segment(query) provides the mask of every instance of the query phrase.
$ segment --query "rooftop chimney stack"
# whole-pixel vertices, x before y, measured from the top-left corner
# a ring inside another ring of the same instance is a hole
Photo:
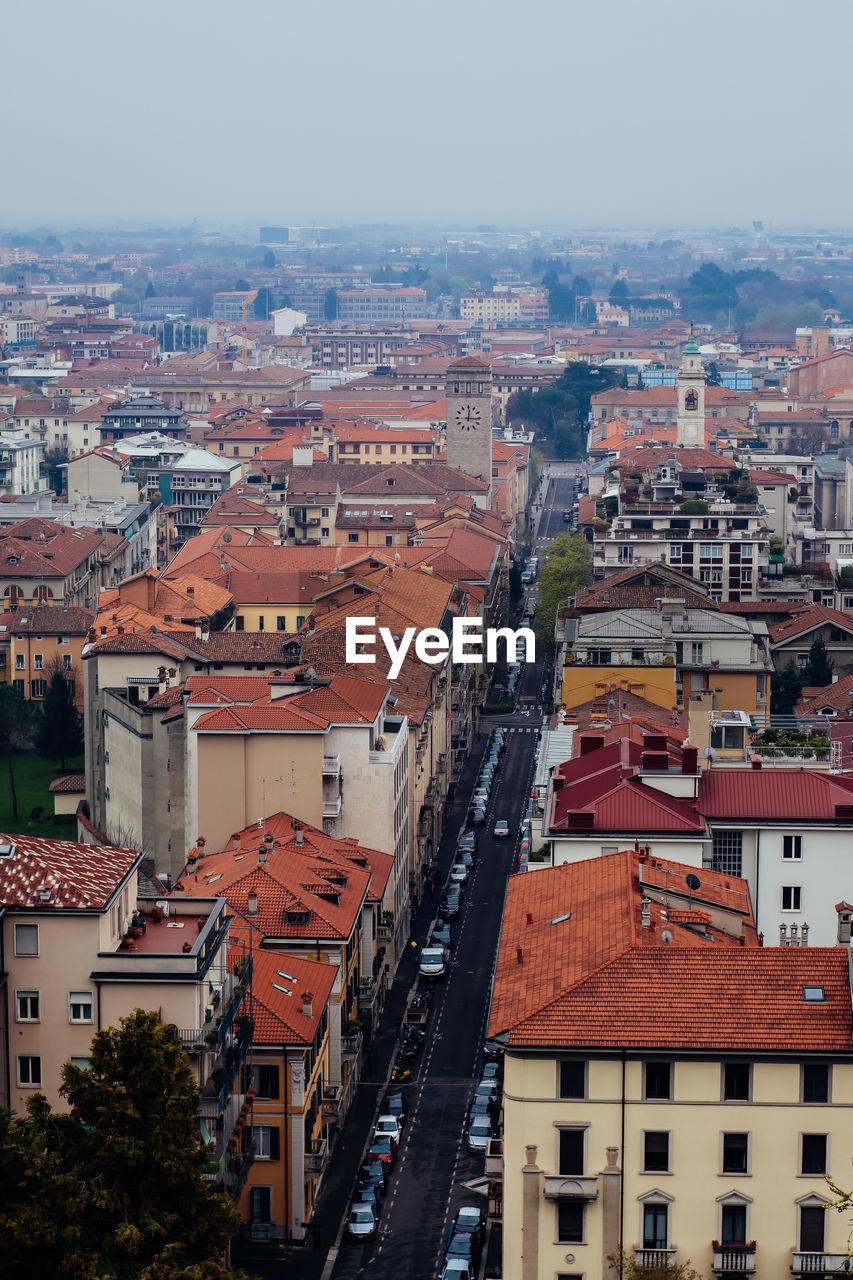
[[[651,903],[649,899],[644,897],[642,901],[642,909],[641,922],[643,928],[649,928],[651,923]]]
[[[258,911],[258,894],[254,891],[249,891],[247,898],[247,915],[257,915]]]
[[[313,992],[306,991],[301,994],[302,1005],[301,1010],[303,1016],[313,1018]]]
[[[779,945],[783,947],[788,946],[787,935],[787,924],[783,922],[779,925],[780,934]]]
[[[304,832],[302,828],[298,827],[294,834],[294,841],[297,846],[304,846]]]

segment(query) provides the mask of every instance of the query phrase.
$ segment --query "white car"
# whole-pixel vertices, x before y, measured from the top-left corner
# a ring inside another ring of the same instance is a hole
[[[510,832],[509,825],[507,820],[498,820],[495,824],[493,831],[494,838],[509,838]]]
[[[485,1154],[489,1138],[494,1137],[494,1129],[490,1119],[486,1116],[478,1116],[470,1122],[467,1137],[467,1146],[469,1151],[479,1154]]]
[[[376,1218],[370,1205],[364,1204],[357,1204],[352,1206],[347,1221],[346,1231],[352,1241],[362,1242],[372,1240],[376,1233]]]
[[[444,977],[446,972],[446,962],[444,949],[440,947],[425,947],[421,954],[419,969],[420,974],[423,978],[432,980]]]
[[[460,1258],[448,1258],[441,1273],[441,1280],[474,1280],[474,1273],[471,1268],[471,1264],[468,1259]]]
[[[402,1132],[399,1117],[392,1115],[380,1115],[377,1121],[374,1133],[374,1137],[385,1136],[391,1136],[398,1145],[400,1141]]]
[[[459,884],[463,884],[467,881],[468,875],[468,868],[463,862],[457,862],[450,867],[450,879],[451,883]]]

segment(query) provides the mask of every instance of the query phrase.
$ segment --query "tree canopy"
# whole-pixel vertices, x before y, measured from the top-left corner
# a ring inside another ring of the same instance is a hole
[[[8,1274],[39,1280],[57,1277],[95,1280],[234,1280],[224,1260],[228,1242],[239,1222],[239,1211],[225,1195],[210,1191],[205,1181],[206,1156],[201,1146],[197,1121],[198,1087],[180,1043],[159,1020],[158,1015],[138,1009],[117,1027],[100,1032],[93,1039],[88,1070],[67,1063],[64,1067],[62,1092],[70,1107],[69,1113],[54,1113],[42,1093],[28,1099],[26,1122],[15,1118],[7,1111],[0,1113],[0,1245]]]
[[[545,552],[545,561],[540,574],[538,600],[535,625],[538,639],[552,643],[557,612],[577,590],[590,582],[592,574],[592,549],[586,539],[576,534],[560,533],[548,545]]]
[[[43,758],[60,761],[62,769],[66,768],[66,759],[82,755],[84,749],[83,726],[82,718],[75,705],[74,681],[66,677],[61,668],[55,667],[50,676],[43,704],[43,713],[37,736],[37,749]]]
[[[14,774],[14,751],[30,746],[35,726],[35,711],[32,703],[28,702],[16,686],[2,682],[0,686],[0,750],[6,759],[11,795],[13,820],[17,823],[19,819],[17,796]]]
[[[520,423],[532,428],[550,442],[557,456],[561,458],[578,457],[586,453],[586,426],[592,395],[624,382],[621,372],[613,369],[588,365],[581,361],[572,361],[554,383],[537,391],[522,390],[510,396],[506,408],[506,419],[509,424]]]

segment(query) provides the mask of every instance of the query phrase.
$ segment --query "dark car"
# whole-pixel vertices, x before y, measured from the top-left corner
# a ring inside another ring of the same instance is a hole
[[[486,809],[482,806],[478,806],[473,809],[471,813],[471,821],[473,826],[482,826],[485,824],[486,814]]]
[[[387,1166],[392,1167],[396,1159],[397,1144],[391,1136],[384,1136],[375,1138],[369,1149],[368,1154],[371,1160],[376,1160]]]
[[[478,1206],[460,1206],[453,1225],[453,1230],[470,1233],[482,1244],[485,1233],[485,1225],[483,1212]]]
[[[571,521],[572,515],[571,510],[563,510],[562,515],[562,520],[567,523]]]
[[[396,1116],[404,1125],[408,1114],[408,1106],[404,1095],[400,1092],[390,1092],[385,1097],[382,1104],[382,1114],[388,1114]]]
[[[449,891],[442,896],[440,904],[441,915],[445,918],[453,918],[458,915],[461,907],[461,897],[458,892],[453,891]]]
[[[430,945],[441,946],[448,952],[452,945],[452,934],[449,924],[441,920],[437,920],[432,932],[430,941]]]
[[[455,1258],[463,1258],[470,1259],[475,1267],[479,1261],[480,1245],[472,1233],[464,1231],[458,1231],[453,1226],[446,1250],[446,1259]]]
[[[366,1185],[365,1187],[357,1186],[352,1198],[353,1205],[358,1204],[365,1204],[372,1207],[377,1218],[378,1218],[381,1208],[382,1194],[378,1187],[373,1185]]]
[[[371,1159],[360,1166],[357,1181],[358,1187],[375,1186],[382,1195],[387,1185],[388,1173],[384,1164],[377,1160]]]

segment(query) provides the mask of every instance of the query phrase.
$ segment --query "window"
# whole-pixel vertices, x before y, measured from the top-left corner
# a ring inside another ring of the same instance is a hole
[[[713,870],[726,874],[741,876],[742,872],[742,855],[743,835],[742,831],[725,830],[713,831],[713,840],[712,863]]]
[[[646,1131],[644,1135],[644,1149],[643,1172],[669,1172],[670,1134],[666,1131]]]
[[[801,1252],[818,1253],[824,1252],[825,1232],[825,1207],[821,1205],[800,1205],[800,1248]]]
[[[733,1174],[746,1174],[748,1170],[749,1133],[723,1133],[722,1172]]]
[[[559,1134],[559,1173],[564,1176],[577,1175],[582,1177],[584,1168],[584,1149],[585,1133],[583,1129],[560,1129]]]
[[[23,696],[25,692],[25,681],[22,679],[15,679],[13,682],[14,686],[18,692]]]
[[[72,656],[69,654],[62,654],[62,667],[63,671],[70,671],[72,667]]]
[[[43,679],[33,679],[31,682],[31,698],[44,698],[46,691],[46,681]]]
[[[357,531],[348,533],[348,542],[356,544],[359,542],[359,534]]]
[[[663,1099],[667,1100],[671,1098],[671,1087],[672,1065],[669,1061],[650,1061],[645,1064],[645,1098],[650,1099]]]
[[[15,659],[15,666],[16,670],[23,670],[25,667],[25,658],[23,654],[16,654]]]
[[[828,1064],[818,1063],[805,1063],[802,1067],[802,1083],[801,1087],[802,1101],[806,1103],[827,1103],[830,1099],[830,1069]]]
[[[800,1173],[804,1175],[825,1175],[827,1171],[827,1134],[803,1133],[801,1141],[801,1164]]]
[[[329,527],[321,527],[321,537],[325,538],[329,538]]]
[[[786,835],[783,839],[783,858],[789,860],[800,860],[802,856],[802,835]]]
[[[249,1133],[250,1140],[254,1145],[256,1158],[263,1159],[276,1160],[280,1158],[279,1131],[277,1127],[264,1125],[250,1127]]]
[[[238,615],[235,619],[235,631],[243,631],[245,628],[245,620],[242,616]]]
[[[253,1186],[250,1190],[250,1222],[267,1223],[271,1221],[271,1187]]]
[[[256,1077],[257,1097],[267,1099],[277,1099],[279,1095],[279,1068],[274,1065],[261,1064],[254,1067],[254,1072]]]
[[[91,1023],[93,1019],[93,998],[91,992],[69,992],[69,1020],[73,1023]]]
[[[328,518],[330,513],[330,508],[326,507],[321,507],[321,518]]]
[[[599,665],[609,665],[611,662],[611,649],[590,649],[588,652],[588,658],[591,663]]]
[[[296,620],[296,629],[299,630],[304,624],[306,620],[306,615],[297,615]]]
[[[721,1221],[721,1243],[725,1246],[746,1244],[746,1205],[740,1204],[724,1204],[722,1208]]]
[[[750,1101],[750,1080],[751,1068],[749,1063],[738,1063],[723,1063],[723,1099],[729,1101],[733,1100],[742,1101]]]
[[[557,1240],[561,1243],[582,1243],[584,1239],[584,1201],[579,1199],[565,1198],[558,1201],[557,1206]]]
[[[43,670],[43,654],[37,653],[33,655],[34,670]]]
[[[16,991],[16,1022],[36,1022],[40,1021],[39,1008],[39,993],[35,991]]]
[[[263,615],[259,615],[258,620],[258,631],[262,633],[265,629],[265,620]]]
[[[782,904],[781,909],[784,911],[797,911],[801,910],[801,886],[782,886]]]
[[[276,622],[276,627],[277,631],[287,631],[286,619],[286,615],[277,615]]]
[[[41,1087],[41,1061],[39,1056],[22,1055],[17,1057],[18,1085],[22,1087]]]
[[[586,1063],[582,1060],[564,1060],[559,1063],[559,1098],[574,1098],[581,1099],[586,1097],[585,1079],[586,1073]]]
[[[704,660],[703,654],[704,650],[703,642],[693,642],[691,645],[691,663],[696,664],[702,664]]]
[[[643,1213],[643,1249],[666,1249],[668,1244],[668,1207],[666,1203],[653,1202],[644,1204]]]
[[[73,1056],[68,1059],[70,1063],[82,1070],[88,1070],[91,1064],[89,1057]]]
[[[31,924],[15,923],[15,956],[37,956],[39,952],[39,924]]]

